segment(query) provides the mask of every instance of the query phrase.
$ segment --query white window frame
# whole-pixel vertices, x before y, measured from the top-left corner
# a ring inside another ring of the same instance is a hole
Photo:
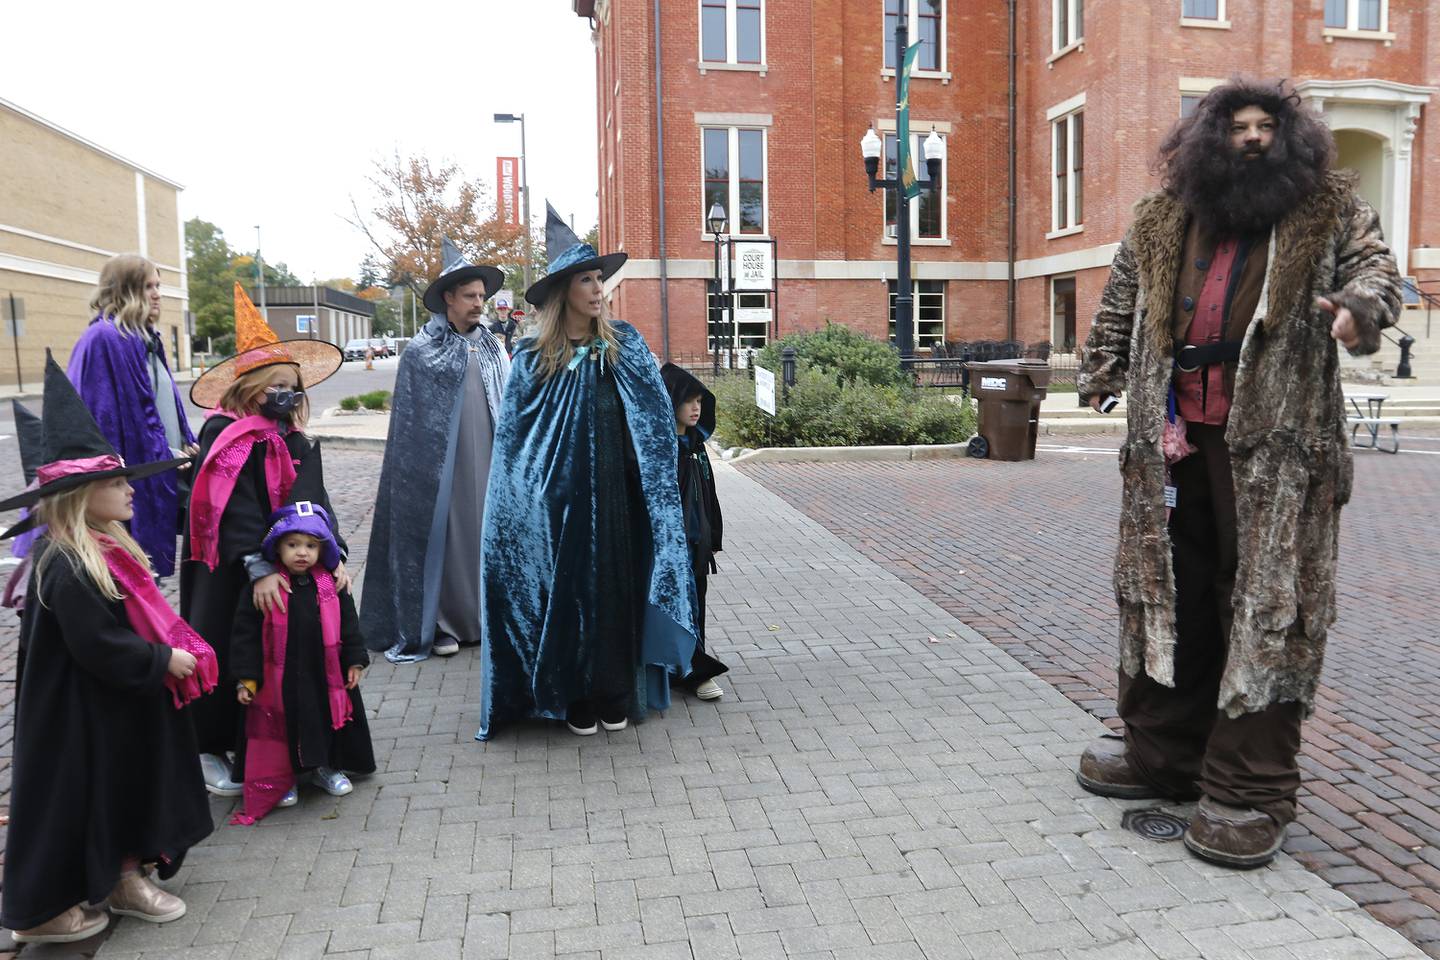
[[[947,281],[943,279],[912,279],[912,335],[913,345],[916,349],[933,347],[937,342],[942,344],[946,342],[948,331],[948,308]],[[933,333],[922,334],[920,315],[921,296],[929,298],[938,296],[940,303],[940,329],[938,337]],[[887,337],[892,341],[895,335],[895,301],[898,297],[898,281],[887,279],[886,283],[887,297]],[[921,292],[920,283],[935,283],[939,285],[939,293]],[[890,284],[896,284],[893,292]]]
[[[704,135],[707,130],[727,130],[727,150],[729,177],[727,204],[728,229],[727,236],[746,239],[770,239],[768,219],[770,212],[769,143],[768,126],[747,124],[733,125],[704,124],[697,127],[700,139],[700,182],[702,225],[709,211],[705,204]],[[738,233],[740,179],[739,174],[739,134],[740,130],[755,131],[762,135],[762,158],[763,170],[762,193],[762,233]],[[702,226],[702,239],[711,241],[715,239],[714,235]]]
[[[760,57],[758,63],[743,62],[737,61],[738,47],[738,23],[736,0],[724,0],[726,11],[726,58],[723,62],[705,59],[703,24],[704,0],[695,0],[697,13],[697,59],[702,75],[711,70],[755,71],[765,75],[768,69],[766,16],[768,0],[759,0],[760,10]]]
[[[1052,0],[1052,15],[1051,19],[1052,35],[1052,59],[1075,48],[1083,49],[1084,39],[1084,28],[1082,20],[1078,34],[1075,29],[1077,8],[1080,4],[1080,0]],[[1062,4],[1067,15],[1066,20],[1068,30],[1065,36],[1061,37],[1061,16]]]
[[[1184,7],[1185,0],[1180,0],[1181,8],[1180,25],[1186,27],[1195,27],[1215,29],[1231,29],[1231,24],[1227,17],[1227,0],[1217,0],[1217,16],[1213,18],[1185,16]]]
[[[948,184],[949,154],[948,148],[946,159],[942,161],[939,190],[937,199],[940,204],[940,237],[918,237],[921,197],[916,197],[907,201],[910,218],[910,242],[912,246],[948,246],[952,244],[948,232]],[[923,145],[932,127],[947,145],[951,131],[948,122],[943,126],[922,121],[913,121],[911,130],[912,146],[912,159],[918,172],[924,161]],[[894,122],[882,123],[882,177],[884,173],[886,157],[884,146],[889,137],[895,136]],[[881,204],[881,221],[882,243],[886,245],[895,245],[899,241],[890,234],[885,218],[885,204]]]
[[[1193,96],[1202,98],[1217,86],[1223,85],[1226,81],[1217,78],[1187,77],[1181,76],[1178,83],[1177,112],[1183,110],[1183,105],[1179,102],[1182,97]]]
[[[941,0],[938,69],[934,70],[916,68],[911,74],[912,78],[939,79],[946,85],[954,77],[948,68],[948,45],[947,41],[949,0]],[[879,0],[880,16],[880,31],[882,38],[882,77],[893,78],[896,74],[896,69],[884,65],[885,58],[895,45],[893,31],[886,30],[885,0]],[[911,42],[915,42],[914,27],[919,18],[919,0],[902,0],[906,5]]]
[[[1390,46],[1396,35],[1390,31],[1389,16],[1389,0],[1380,0],[1380,20],[1379,29],[1360,29],[1359,24],[1359,0],[1346,0],[1346,23],[1344,27],[1332,27],[1324,24],[1322,6],[1322,32],[1325,42],[1330,43],[1337,38],[1383,41],[1386,46]]]
[[[1050,217],[1052,226],[1045,239],[1054,239],[1082,232],[1084,228],[1083,211],[1079,221],[1074,220],[1075,203],[1078,180],[1074,166],[1074,125],[1069,118],[1084,111],[1086,94],[1082,93],[1047,110],[1047,133],[1051,155],[1050,176]],[[1056,220],[1056,206],[1058,186],[1058,159],[1054,148],[1056,123],[1066,123],[1066,154],[1071,163],[1066,180],[1066,205],[1067,223],[1061,224]],[[1083,175],[1083,163],[1080,171]]]

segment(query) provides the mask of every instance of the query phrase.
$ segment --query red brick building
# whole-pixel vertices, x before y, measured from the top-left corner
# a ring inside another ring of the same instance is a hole
[[[658,78],[653,0],[571,0],[593,29],[597,75],[601,245],[631,255],[613,282],[613,312],[638,324],[659,353],[666,338],[672,355],[705,351],[707,283],[715,271],[705,213],[719,199],[737,239],[775,239],[779,296],[751,294],[739,304],[740,335],[748,342],[793,330],[835,319],[878,336],[885,334],[897,264],[882,192],[869,193],[858,143],[870,126],[886,138],[886,157],[893,164],[894,99],[893,16],[904,5],[913,38],[925,41],[910,100],[915,147],[933,129],[945,139],[948,153],[939,196],[911,201],[917,341],[988,339],[1082,341],[1134,201],[1157,185],[1149,167],[1159,140],[1200,94],[1235,73],[1289,78],[1336,130],[1341,165],[1359,171],[1361,192],[1376,206],[1405,272],[1440,293],[1440,97],[1440,3],[1424,0],[1014,0],[1015,224],[1012,247],[1009,212],[1010,10],[1000,0],[661,0]]]

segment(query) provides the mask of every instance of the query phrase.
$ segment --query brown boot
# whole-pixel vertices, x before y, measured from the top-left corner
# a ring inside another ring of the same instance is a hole
[[[12,939],[19,943],[70,943],[90,938],[105,930],[109,922],[109,916],[102,911],[82,904],[70,908],[51,920],[37,927],[12,932]]]
[[[1257,810],[1226,805],[1205,796],[1200,800],[1196,813],[1184,836],[1185,846],[1199,858],[1222,865],[1247,869],[1261,866],[1270,862],[1281,847],[1286,829],[1269,815]]]
[[[1076,777],[1079,783],[1087,791],[1103,796],[1124,799],[1146,799],[1168,797],[1166,793],[1143,779],[1127,760],[1125,741],[1121,738],[1110,736],[1093,741],[1083,752]]]
[[[108,899],[109,911],[114,914],[133,917],[154,923],[165,923],[182,917],[187,910],[183,900],[163,890],[137,872],[124,873]]]

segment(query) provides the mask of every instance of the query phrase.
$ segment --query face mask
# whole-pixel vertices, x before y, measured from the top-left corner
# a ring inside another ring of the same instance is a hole
[[[260,408],[260,413],[270,419],[279,420],[286,419],[298,406],[304,395],[302,391],[279,390],[271,392],[267,391],[265,399]]]

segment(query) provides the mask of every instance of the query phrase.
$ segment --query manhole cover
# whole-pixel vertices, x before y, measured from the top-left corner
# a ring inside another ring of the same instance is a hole
[[[1173,841],[1181,838],[1187,827],[1187,822],[1173,815],[1156,809],[1131,810],[1122,816],[1122,826],[1148,839],[1158,841]]]

